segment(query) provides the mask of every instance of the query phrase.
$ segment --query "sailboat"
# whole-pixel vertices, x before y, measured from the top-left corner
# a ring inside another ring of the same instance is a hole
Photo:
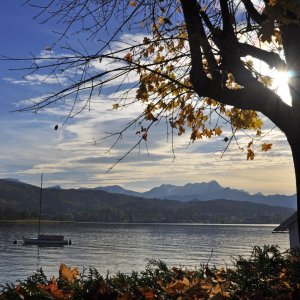
[[[56,246],[69,245],[71,244],[71,240],[69,240],[65,239],[63,235],[54,235],[42,234],[40,233],[41,229],[41,221],[42,205],[43,185],[43,172],[41,176],[40,196],[39,211],[38,230],[38,234],[36,238],[32,238],[22,237],[23,239],[24,244],[38,245],[43,246]]]

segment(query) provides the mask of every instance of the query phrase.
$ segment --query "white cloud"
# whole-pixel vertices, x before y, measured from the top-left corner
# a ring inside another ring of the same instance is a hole
[[[112,104],[121,99],[122,91],[114,93],[112,87],[120,83],[120,78],[112,82],[102,95],[92,97],[90,105],[75,118],[71,118],[66,124],[61,126],[72,106],[73,100],[69,98],[57,105],[43,110],[37,115],[31,115],[12,122],[0,121],[2,130],[0,172],[5,177],[18,177],[26,182],[38,183],[40,173],[44,171],[46,175],[45,184],[60,185],[67,187],[93,186],[118,184],[128,188],[143,190],[165,183],[179,184],[215,180],[226,186],[245,189],[254,192],[277,193],[294,192],[295,187],[291,155],[284,137],[278,130],[271,131],[264,140],[273,143],[273,151],[266,153],[259,152],[260,142],[255,142],[256,159],[252,162],[246,160],[246,154],[240,151],[234,141],[221,160],[222,150],[226,147],[222,137],[198,141],[189,145],[189,134],[180,137],[174,136],[175,158],[174,162],[170,135],[167,142],[166,128],[164,124],[153,127],[147,143],[148,151],[144,142],[138,147],[110,172],[105,172],[137,142],[139,137],[136,132],[140,125],[127,131],[113,150],[106,152],[114,142],[115,138],[100,141],[96,144],[90,143],[95,139],[104,137],[109,133],[120,131],[143,110],[141,103],[119,110],[112,110]],[[55,78],[42,75],[30,75],[15,84],[42,85],[42,83],[55,84]],[[48,95],[43,93],[41,98],[32,97],[16,104],[18,106],[36,103]],[[78,112],[84,105],[88,97],[84,92],[78,100],[74,113]],[[246,146],[250,138],[240,132],[237,136],[241,148]],[[95,65],[95,72],[117,66],[103,62]],[[134,76],[127,79],[127,83],[134,83],[138,78]],[[134,98],[136,90],[132,89],[128,94],[128,98]],[[123,40],[130,41],[133,37],[124,35]],[[115,49],[119,49],[123,44],[114,43]],[[53,130],[54,124],[59,124],[58,131]],[[13,83],[14,79],[6,78],[6,81]],[[269,123],[265,128],[272,128]],[[142,39],[142,35],[134,38]]]
[[[18,79],[7,77],[6,77],[2,79],[10,83],[18,85],[29,85],[33,86],[38,85],[42,85],[64,84],[67,82],[67,78],[63,75],[57,75],[37,74],[33,74],[31,75],[27,75],[22,78],[24,79]]]

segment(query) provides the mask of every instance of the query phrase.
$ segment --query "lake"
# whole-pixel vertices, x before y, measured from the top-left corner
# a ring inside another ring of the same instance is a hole
[[[22,280],[39,268],[42,267],[47,276],[58,276],[59,263],[64,263],[72,267],[78,266],[80,271],[85,267],[94,266],[104,277],[109,269],[110,274],[114,274],[119,271],[129,273],[143,270],[147,263],[147,259],[160,259],[164,261],[170,266],[180,266],[194,267],[207,262],[213,248],[210,265],[223,266],[232,264],[232,256],[242,255],[247,256],[254,245],[279,245],[281,250],[285,252],[289,247],[289,241],[288,234],[272,234],[272,229],[277,225],[228,225],[194,224],[112,224],[90,223],[54,223],[42,224],[42,232],[52,234],[62,234],[68,239],[72,240],[72,246],[57,247],[39,247],[32,245],[26,246],[21,243],[22,236],[36,236],[37,224],[18,223],[20,224],[0,223],[0,284]],[[13,244],[14,239],[18,239],[18,244]]]

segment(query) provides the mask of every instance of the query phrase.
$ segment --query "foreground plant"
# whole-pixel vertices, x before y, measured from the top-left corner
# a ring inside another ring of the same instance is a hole
[[[210,268],[206,265],[202,265],[198,268],[191,270],[180,268],[169,268],[163,261],[150,260],[143,272],[134,272],[130,275],[119,273],[113,276],[107,274],[105,278],[94,268],[90,268],[79,273],[77,268],[72,269],[63,264],[60,265],[59,277],[48,280],[41,269],[16,286],[12,284],[3,285],[0,295],[0,300],[11,300],[26,299],[79,300],[83,299],[92,300],[101,299],[134,300],[145,299],[149,300],[160,299],[194,300],[199,299],[278,299],[293,299],[293,295],[299,290],[299,284],[295,270],[299,261],[299,254],[287,252],[281,253],[277,246],[265,246],[261,247],[254,247],[250,257],[248,258],[239,257],[234,260],[234,265],[232,269],[216,268]]]

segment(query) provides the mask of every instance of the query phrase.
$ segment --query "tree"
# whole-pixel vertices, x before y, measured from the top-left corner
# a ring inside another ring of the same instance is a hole
[[[135,124],[139,124],[138,141],[127,154],[142,141],[146,140],[152,125],[166,118],[173,133],[183,134],[187,128],[191,128],[190,141],[221,134],[224,122],[232,129],[232,138],[224,140],[229,144],[235,137],[235,133],[239,130],[252,129],[260,138],[262,125],[261,114],[270,119],[286,136],[292,151],[295,169],[297,190],[297,206],[300,208],[300,109],[300,84],[299,80],[300,62],[298,51],[300,44],[300,6],[298,1],[272,0],[237,0],[182,0],[178,1],[166,0],[112,0],[49,0],[46,5],[37,0],[28,0],[26,3],[39,9],[38,17],[44,21],[55,20],[64,26],[55,44],[47,49],[49,55],[24,59],[33,62],[28,68],[20,68],[32,72],[48,72],[49,76],[73,76],[68,84],[38,101],[19,110],[24,111],[38,111],[43,108],[61,101],[68,101],[72,95],[72,106],[68,114],[67,119],[72,117],[91,106],[93,95],[100,92],[109,83],[120,81],[120,87],[128,76],[137,76],[136,82],[123,91],[119,102],[114,104],[115,109],[139,102],[145,107],[144,112],[116,135],[118,141],[124,131]],[[273,90],[271,77],[261,72],[256,62],[260,62],[271,68],[292,73],[289,84],[292,101],[290,106]],[[123,41],[116,49],[112,47],[125,29],[133,34],[137,34],[136,41],[131,40]],[[70,44],[72,32],[81,33],[86,37],[86,44],[79,47]],[[247,150],[247,159],[254,159],[251,140]],[[54,55],[53,51],[60,44],[65,52],[63,55]],[[262,144],[262,151],[271,149],[271,144]],[[136,88],[136,95],[134,99],[129,98],[130,92]],[[298,210],[298,220],[300,220],[300,209]],[[88,46],[91,43],[98,48]]]

